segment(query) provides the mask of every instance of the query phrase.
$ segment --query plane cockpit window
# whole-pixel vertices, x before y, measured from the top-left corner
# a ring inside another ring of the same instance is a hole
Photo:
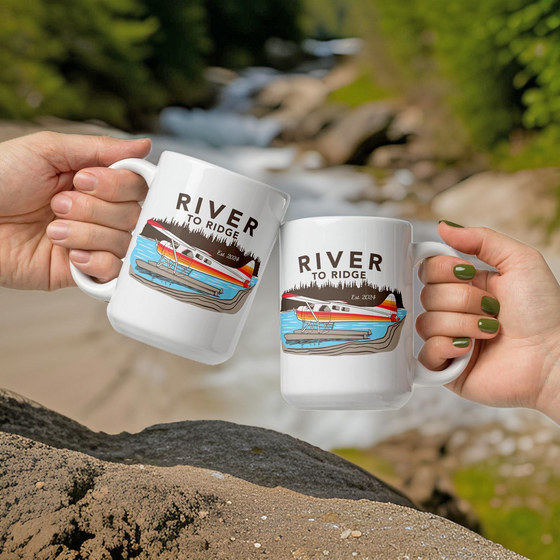
[[[342,307],[342,311],[346,312],[350,311],[348,307]]]
[[[339,306],[333,305],[333,310],[339,311],[340,310]]]
[[[211,265],[212,263],[209,259],[205,258],[204,261],[204,263]]]

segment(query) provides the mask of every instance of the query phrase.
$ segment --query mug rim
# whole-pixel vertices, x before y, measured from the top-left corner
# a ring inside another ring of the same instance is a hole
[[[355,216],[349,215],[345,216],[341,215],[337,215],[333,216],[322,216],[299,218],[292,220],[287,221],[282,224],[281,228],[293,223],[302,222],[320,221],[336,219],[339,220],[364,220],[369,221],[374,220],[378,221],[395,222],[399,222],[404,224],[412,228],[412,223],[406,220],[401,219],[397,218],[379,217],[375,216]]]
[[[187,158],[196,162],[200,162],[208,166],[231,174],[256,184],[264,188],[277,193],[285,199],[289,203],[291,199],[290,195],[279,189],[253,178],[231,170],[226,168],[196,157],[171,150],[163,150],[160,156],[160,160],[164,154],[169,153]]]

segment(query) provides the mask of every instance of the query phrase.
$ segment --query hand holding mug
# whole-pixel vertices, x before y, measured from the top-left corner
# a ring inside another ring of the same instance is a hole
[[[476,339],[473,356],[464,372],[447,387],[464,398],[490,406],[505,407],[525,407],[539,410],[560,423],[560,287],[542,255],[536,250],[501,233],[482,227],[463,227],[441,221],[438,230],[443,240],[450,246],[464,253],[477,256],[480,260],[498,270],[492,271],[463,267],[467,262],[448,256],[438,256],[426,260],[420,268],[420,278],[425,284],[421,297],[426,312],[418,318],[417,331],[426,341],[419,357],[426,367],[436,369],[444,364],[447,359],[464,353],[466,349],[453,347],[453,338],[470,337]],[[458,265],[464,268],[459,271],[454,268]]]
[[[157,166],[141,159],[126,159],[112,164],[111,169],[132,171],[144,178],[149,190],[129,245],[118,277],[106,283],[96,282],[76,266],[71,265],[72,275],[79,288],[92,297],[109,302],[107,313],[112,326],[119,332],[145,343],[178,355],[208,364],[218,364],[228,359],[233,354],[289,202],[289,197],[285,193],[254,180],[189,156],[166,151],[161,156]]]

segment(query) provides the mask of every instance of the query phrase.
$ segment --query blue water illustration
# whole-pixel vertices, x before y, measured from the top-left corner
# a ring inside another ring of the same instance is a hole
[[[180,291],[194,293],[202,293],[195,290],[167,279],[151,274],[145,270],[139,269],[136,265],[136,258],[146,262],[153,261],[158,262],[161,256],[157,251],[157,242],[150,239],[138,236],[136,244],[131,256],[130,262],[136,274],[154,283]],[[217,299],[228,300],[233,298],[238,292],[244,288],[201,272],[200,271],[192,270],[189,277],[222,289],[222,293],[215,296],[209,296]],[[253,277],[250,282],[251,287],[257,283],[258,277]]]
[[[282,343],[287,346],[301,348],[309,348],[334,346],[346,342],[344,339],[335,340],[324,340],[318,341],[311,340],[303,341],[287,341],[285,337],[286,334],[302,328],[302,322],[296,316],[296,310],[281,312],[280,316],[281,328],[281,335]],[[350,322],[345,321],[341,322],[334,322],[333,330],[371,331],[371,334],[366,338],[358,341],[371,341],[381,338],[386,334],[388,327],[395,323],[384,321],[358,321]],[[406,309],[397,309],[397,316],[401,319],[406,316]]]

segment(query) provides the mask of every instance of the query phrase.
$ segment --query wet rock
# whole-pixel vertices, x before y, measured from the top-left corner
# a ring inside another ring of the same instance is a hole
[[[406,499],[358,468],[321,450],[274,432],[220,422],[186,422],[155,426],[138,434],[109,435],[91,432],[87,428],[15,395],[3,394],[0,398],[0,504],[0,557],[44,560],[59,558],[173,558],[221,559],[244,558],[258,551],[273,558],[316,558],[327,554],[337,558],[347,554],[349,543],[359,557],[442,556],[462,559],[466,547],[475,557],[509,560],[521,557],[439,517],[399,505],[365,500],[326,499],[309,496],[320,492],[333,497],[343,489],[354,497],[368,495],[375,499],[374,486],[383,495],[406,503]],[[314,471],[322,472],[321,492]],[[309,495],[288,490],[307,487]],[[348,481],[346,471],[353,471],[353,482]],[[39,491],[37,481],[45,482]]]
[[[0,430],[21,435],[54,447],[76,450],[106,461],[162,466],[187,465],[225,473],[268,487],[282,486],[312,496],[376,500],[415,507],[410,500],[381,481],[340,457],[278,432],[221,421],[187,421],[153,426],[135,434],[123,433],[115,435],[94,432],[67,418],[12,394],[0,392]]]
[[[324,82],[319,79],[303,75],[295,75],[293,76],[284,76],[274,79],[260,91],[255,100],[254,114],[260,117],[266,116],[282,123],[284,130],[291,131],[295,129],[303,118],[323,104],[327,98],[328,90]]]
[[[395,168],[410,167],[416,163],[424,161],[433,161],[437,160],[437,156],[430,146],[420,141],[403,144],[388,145],[380,147],[374,151],[368,161],[368,165],[375,168]]]
[[[405,139],[409,139],[413,136],[420,134],[423,130],[424,126],[424,113],[420,107],[414,106],[409,106],[397,113],[394,119],[388,129],[387,134],[389,140],[396,142]]]
[[[353,110],[340,120],[329,128],[318,137],[316,147],[325,157],[328,162],[332,165],[347,163],[359,165],[365,163],[373,150],[388,143],[387,130],[395,115],[395,111],[389,104],[382,102],[372,102],[361,106]]]
[[[207,67],[204,71],[203,75],[206,80],[211,83],[222,86],[227,85],[233,82],[239,78],[238,74],[232,70],[220,67]]]
[[[328,103],[321,106],[304,117],[299,124],[291,133],[291,138],[285,131],[282,136],[285,140],[304,141],[314,139],[317,135],[342,118],[347,111],[346,106],[330,103]]]

